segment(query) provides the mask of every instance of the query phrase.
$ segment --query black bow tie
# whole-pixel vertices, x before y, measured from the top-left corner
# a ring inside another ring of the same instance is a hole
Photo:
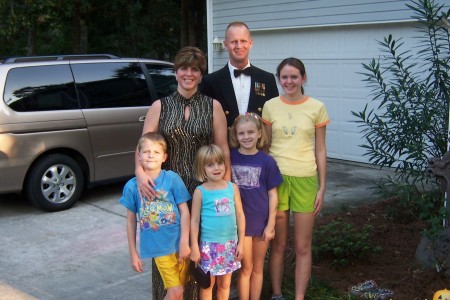
[[[251,67],[246,67],[248,68],[242,69],[244,70],[234,69],[234,75],[236,78],[240,76],[242,74],[249,76],[251,76]]]

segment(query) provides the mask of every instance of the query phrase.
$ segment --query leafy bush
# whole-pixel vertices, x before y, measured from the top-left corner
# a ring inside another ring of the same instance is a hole
[[[370,225],[366,225],[362,228],[358,228],[350,224],[346,223],[341,218],[315,229],[313,236],[313,256],[318,259],[331,259],[333,267],[344,267],[350,264],[352,260],[358,260],[366,257],[371,253],[377,253],[381,251],[381,247],[372,245],[370,235],[372,231],[372,227]]]
[[[367,85],[372,88],[373,103],[379,103],[377,110],[369,109],[367,105],[362,112],[352,112],[360,126],[367,144],[361,145],[365,150],[370,162],[381,167],[395,167],[397,171],[395,180],[412,184],[421,183],[427,180],[425,172],[429,156],[440,157],[446,152],[447,144],[448,115],[450,88],[450,39],[448,25],[449,12],[442,12],[443,5],[438,5],[432,0],[415,0],[408,6],[414,13],[414,17],[419,25],[418,30],[421,34],[419,42],[419,51],[411,54],[411,50],[401,50],[403,43],[402,39],[395,40],[391,34],[378,42],[385,55],[364,65]]]
[[[429,224],[428,234],[434,235],[442,229],[439,221],[449,216],[442,206],[443,202],[436,180],[428,178],[425,171],[428,166],[428,157],[442,157],[447,150],[450,90],[450,47],[449,22],[450,10],[444,12],[442,4],[438,4],[433,0],[412,0],[410,5],[406,4],[413,12],[418,25],[419,38],[418,51],[412,54],[412,49],[402,50],[403,42],[401,38],[397,40],[391,35],[378,42],[385,55],[362,66],[367,72],[363,73],[373,96],[372,102],[379,104],[377,109],[369,109],[368,105],[360,112],[352,112],[358,122],[367,143],[362,146],[371,163],[381,167],[395,167],[397,174],[384,180],[378,185],[387,196],[400,196],[405,207],[417,208],[418,215]]]
[[[428,225],[423,232],[428,238],[432,239],[436,238],[443,229],[442,222],[446,215],[446,209],[444,206],[444,199],[440,190],[436,190],[425,192],[419,192],[415,186],[385,180],[378,188],[378,193],[384,197],[393,196],[398,198],[398,206],[392,207],[386,207],[386,211],[389,217],[397,219],[400,223],[402,219],[405,224],[418,218],[422,220]]]

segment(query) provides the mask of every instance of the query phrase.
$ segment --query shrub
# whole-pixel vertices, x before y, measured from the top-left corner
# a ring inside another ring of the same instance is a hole
[[[366,225],[362,228],[358,228],[345,222],[340,218],[330,223],[322,226],[315,229],[313,236],[313,257],[319,259],[331,259],[332,266],[337,267],[344,267],[348,265],[353,261],[365,258],[371,253],[377,253],[381,251],[381,247],[372,245],[370,237],[372,230],[372,226]]]
[[[391,196],[400,196],[406,206],[417,206],[420,215],[431,227],[432,232],[438,232],[439,223],[435,220],[446,218],[446,209],[439,209],[443,202],[433,197],[438,191],[437,181],[426,176],[427,161],[429,157],[440,157],[447,151],[450,90],[450,47],[449,22],[450,10],[443,12],[443,5],[438,4],[433,0],[413,0],[408,6],[414,13],[413,18],[417,20],[419,36],[418,51],[413,54],[411,50],[402,50],[403,41],[390,35],[378,43],[385,55],[367,64],[363,64],[365,80],[370,88],[373,97],[372,102],[379,104],[377,109],[369,109],[368,105],[360,112],[352,112],[358,122],[367,143],[360,146],[366,149],[365,153],[371,163],[380,167],[395,167],[396,175],[381,182],[380,186]],[[424,195],[431,190],[433,195],[429,196]],[[431,201],[426,202],[424,198]]]
[[[400,51],[403,44],[401,39],[395,40],[391,34],[378,42],[385,55],[362,66],[369,72],[365,73],[367,85],[372,88],[373,102],[380,103],[376,112],[372,108],[369,112],[367,104],[362,112],[351,112],[357,118],[367,144],[361,145],[365,150],[370,162],[381,167],[397,167],[397,179],[413,183],[426,181],[425,172],[428,156],[440,157],[446,152],[447,144],[448,114],[448,105],[450,90],[450,49],[449,30],[445,25],[450,14],[450,10],[446,13],[442,12],[442,5],[435,4],[433,0],[418,0],[411,2],[415,5],[406,5],[415,12],[415,17],[419,25],[418,29],[422,34],[419,41],[420,50],[413,55],[410,50]],[[422,65],[417,65],[415,61],[419,61]]]

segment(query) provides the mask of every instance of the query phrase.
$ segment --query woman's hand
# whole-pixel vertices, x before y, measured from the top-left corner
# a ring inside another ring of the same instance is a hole
[[[135,161],[135,175],[137,179],[137,183],[139,192],[141,196],[145,196],[148,200],[153,200],[157,193],[153,190],[154,184],[153,180],[145,173],[140,163],[139,158],[139,152],[136,148]],[[158,132],[159,128],[159,121],[161,109],[161,100],[156,100],[150,107],[147,112],[143,128],[142,134],[149,132]]]
[[[152,179],[146,174],[142,168],[137,168],[136,172],[136,176],[138,188],[140,195],[145,197],[150,200],[153,200],[157,194],[155,190],[153,189],[154,185],[154,183]]]

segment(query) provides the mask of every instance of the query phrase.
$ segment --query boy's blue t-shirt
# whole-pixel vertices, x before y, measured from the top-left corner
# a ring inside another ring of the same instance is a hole
[[[158,195],[153,201],[149,201],[146,197],[140,197],[137,186],[137,182],[135,177],[129,180],[126,184],[123,190],[123,195],[118,201],[132,212],[137,214],[140,227],[140,254],[141,258],[150,258],[164,256],[179,251],[179,244],[181,232],[180,219],[180,215],[177,205],[192,199],[180,176],[172,171],[161,170],[160,175],[154,180],[155,186],[154,188]]]

